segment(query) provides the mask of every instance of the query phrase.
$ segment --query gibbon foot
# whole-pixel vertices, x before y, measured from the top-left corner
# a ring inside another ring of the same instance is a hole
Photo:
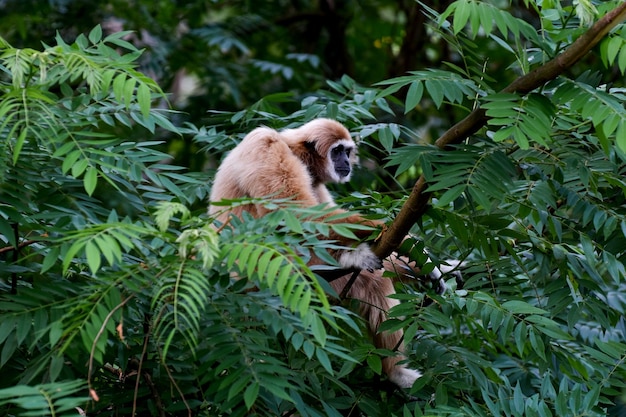
[[[416,370],[399,366],[395,366],[389,375],[389,380],[395,384],[399,387],[405,389],[411,388],[413,384],[416,380],[422,376],[420,372]]]
[[[371,272],[382,267],[382,261],[374,254],[369,245],[365,243],[361,243],[353,250],[347,250],[342,252],[338,260],[339,264],[344,268],[354,268],[365,269]]]

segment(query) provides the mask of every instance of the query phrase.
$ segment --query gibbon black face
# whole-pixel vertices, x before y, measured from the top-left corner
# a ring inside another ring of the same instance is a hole
[[[351,147],[343,144],[339,144],[330,149],[330,157],[332,161],[334,170],[337,175],[341,178],[349,177],[351,172],[350,154],[353,150]]]

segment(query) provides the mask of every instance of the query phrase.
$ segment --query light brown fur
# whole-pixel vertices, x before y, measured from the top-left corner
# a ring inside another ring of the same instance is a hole
[[[347,129],[338,122],[328,119],[317,119],[296,129],[278,131],[264,127],[253,130],[243,140],[223,161],[216,174],[211,195],[211,201],[229,200],[247,197],[258,198],[270,196],[277,199],[293,198],[293,202],[303,207],[310,207],[325,203],[336,206],[324,183],[348,181],[349,177],[338,179],[333,177],[328,155],[330,149],[339,141],[350,146],[354,144]],[[353,265],[363,269],[346,296],[361,301],[360,313],[368,322],[376,346],[392,350],[398,347],[402,348],[402,331],[378,333],[378,327],[386,319],[388,310],[399,302],[387,296],[395,293],[392,281],[383,277],[383,269],[369,271],[370,265]],[[397,363],[404,357],[396,356],[383,359],[383,369],[392,381],[402,387],[410,387],[420,374]],[[251,204],[225,209],[220,206],[210,205],[209,212],[220,222],[226,222],[231,213],[239,217],[244,210],[256,217],[262,217],[268,211],[264,206]],[[340,222],[380,226],[380,222],[368,220],[356,213],[337,221]],[[343,289],[349,276],[331,281],[331,285],[339,294]],[[352,247],[358,243],[337,235],[330,235],[331,239],[339,241],[343,246]],[[370,231],[356,231],[357,236],[362,239],[370,235]],[[387,260],[384,265],[391,271],[395,270],[392,262]],[[345,254],[340,252],[332,254],[341,262]],[[356,152],[352,152],[349,159],[352,164],[356,163]],[[334,213],[346,213],[343,209],[335,208]]]
[[[396,269],[391,261],[385,260],[384,269],[372,271],[362,270],[347,294],[347,298],[361,300],[359,313],[368,323],[369,330],[373,336],[375,346],[381,348],[392,350],[404,351],[403,330],[392,332],[378,332],[379,325],[387,319],[388,310],[399,304],[398,300],[389,298],[389,295],[396,294],[392,280],[382,276],[385,270],[392,271]],[[403,364],[397,364],[406,358],[401,353],[395,356],[384,358],[382,362],[384,373],[388,375],[391,381],[404,388],[409,388],[420,375],[418,371],[406,368]],[[340,294],[352,275],[347,275],[331,282],[332,288]]]

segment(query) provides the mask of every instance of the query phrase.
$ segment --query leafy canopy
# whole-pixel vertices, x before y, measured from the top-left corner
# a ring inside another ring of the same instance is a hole
[[[427,14],[432,54],[450,51],[443,63],[364,86],[347,76],[328,81],[324,89],[303,95],[271,93],[244,108],[217,113],[199,123],[182,124],[177,112],[162,110],[168,100],[160,86],[137,67],[143,55],[121,32],[105,36],[99,25],[69,44],[57,36],[56,45],[37,49],[15,48],[1,39],[0,69],[0,148],[0,302],[0,409],[11,415],[75,415],[77,406],[89,415],[365,415],[372,416],[475,415],[487,416],[622,415],[626,372],[625,276],[626,218],[624,72],[626,68],[626,28],[620,24],[591,53],[599,59],[585,59],[545,85],[528,93],[501,93],[514,77],[528,74],[559,55],[601,17],[623,6],[619,1],[533,2],[507,9],[501,2],[458,0],[441,9],[419,6]],[[399,212],[413,183],[423,174],[432,203],[411,231],[414,235],[400,249],[422,264],[426,247],[432,260],[425,270],[452,258],[463,259],[463,286],[450,277],[448,291],[440,296],[424,289],[416,279],[396,283],[401,304],[390,312],[384,330],[404,329],[409,364],[425,373],[406,394],[389,385],[381,375],[381,358],[394,352],[374,348],[351,304],[336,304],[328,287],[305,262],[312,253],[325,257],[330,227],[349,235],[350,225],[331,226],[318,220],[324,208],[277,210],[262,219],[235,220],[218,234],[205,210],[212,172],[191,172],[172,163],[169,152],[182,140],[205,152],[209,167],[257,124],[286,128],[320,116],[338,118],[360,136],[364,169],[355,189],[337,188],[343,205],[390,220]],[[447,120],[468,115],[475,107],[485,109],[485,126],[453,147],[441,149],[429,143],[448,127]],[[253,48],[218,25],[208,25],[193,35],[223,49],[223,61]],[[258,61],[248,71],[270,71],[274,81],[297,73]],[[234,66],[215,66],[222,71],[235,87]],[[261,17],[239,5],[260,28]]]

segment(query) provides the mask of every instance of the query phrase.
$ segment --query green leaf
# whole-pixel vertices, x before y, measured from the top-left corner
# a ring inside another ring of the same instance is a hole
[[[382,371],[382,362],[381,358],[377,355],[373,354],[367,356],[367,363],[371,370],[372,369],[376,374],[380,375]]]
[[[111,236],[107,234],[103,234],[94,239],[101,253],[105,258],[110,265],[114,265],[115,261],[121,259],[121,250],[119,246],[115,240]]]
[[[510,300],[502,303],[502,308],[509,311],[514,314],[547,314],[548,312],[542,309],[533,306],[523,301],[519,300]]]
[[[124,90],[126,83],[126,79],[127,75],[124,73],[120,73],[114,78],[113,83],[113,89],[115,98],[118,102],[123,103],[125,94]]]
[[[85,246],[86,242],[83,240],[76,240],[70,247],[64,255],[63,260],[63,271],[65,274],[68,270],[70,265],[74,259],[75,255]]]
[[[601,391],[600,391],[602,384],[592,384],[593,387],[584,395],[583,403],[582,408],[586,410],[590,410],[594,408],[598,403],[599,398]]]
[[[268,286],[271,288],[273,286],[279,270],[283,264],[283,259],[280,257],[275,257],[269,264],[267,270],[265,274]]]
[[[336,119],[338,115],[339,112],[339,108],[336,102],[329,102],[326,107],[326,116],[331,119]]]
[[[95,167],[89,166],[86,171],[83,181],[84,186],[85,190],[90,197],[95,190],[97,185],[98,171]]]
[[[41,268],[41,274],[49,270],[55,265],[57,264],[60,251],[59,246],[53,246],[48,252],[44,258]],[[2,220],[0,217],[0,225]]]
[[[97,272],[100,267],[101,261],[101,256],[97,246],[91,239],[85,246],[85,251],[88,265],[93,275]]]
[[[56,158],[57,157],[61,157],[68,153],[70,150],[74,149],[76,145],[74,142],[70,141],[65,143],[54,152],[52,156]]]
[[[624,74],[626,73],[626,47],[622,47],[620,50],[618,58],[618,66],[620,70],[621,73]]]
[[[561,340],[571,340],[572,336],[560,328],[560,327],[555,321],[543,316],[535,315],[526,316],[526,320],[534,324],[533,327],[537,329],[541,332],[550,337],[554,339]]]
[[[518,355],[523,358],[524,354],[526,342],[526,339],[528,335],[527,330],[527,325],[522,321],[516,325],[514,332],[514,337]]]
[[[607,59],[610,64],[614,62],[620,50],[624,44],[624,41],[620,36],[616,36],[609,39],[607,47]]]
[[[15,248],[18,243],[16,239],[16,233],[13,228],[12,224],[1,216],[0,217],[0,233],[8,242],[10,246]]]
[[[619,124],[615,133],[616,141],[617,146],[624,152],[626,152],[626,120],[622,120]]]
[[[184,205],[180,203],[174,202],[168,202],[162,201],[157,204],[157,208],[155,214],[155,221],[158,227],[161,232],[166,232],[169,227],[170,223],[176,214],[181,214],[181,221],[185,221],[189,217],[190,213],[189,209]]]
[[[53,355],[50,360],[49,373],[49,377],[52,382],[57,380],[65,364],[64,361],[64,357],[61,355]]]
[[[101,78],[100,89],[100,91],[103,91],[108,92],[111,87],[111,83],[115,75],[115,71],[113,70],[108,69],[103,71]]]
[[[446,207],[462,194],[466,188],[466,184],[459,184],[446,191],[441,197],[439,197],[435,203],[435,207]]]
[[[433,100],[434,103],[437,108],[440,108],[443,101],[444,96],[445,92],[445,88],[444,84],[435,79],[425,80],[426,89]]]
[[[545,346],[541,337],[535,333],[534,328],[531,327],[528,332],[528,337],[532,347],[535,353],[544,361],[546,360]]]
[[[137,84],[137,80],[136,79],[131,77],[131,78],[126,79],[123,89],[123,101],[126,107],[126,108],[130,108],[131,103],[134,96],[136,84]]]
[[[266,273],[274,255],[274,253],[270,251],[265,251],[267,252],[262,253],[257,262],[257,274],[262,277],[266,276]]]
[[[13,165],[17,164],[18,159],[22,149],[26,141],[26,139],[27,129],[25,128],[23,129],[22,129],[16,141],[13,151]]]
[[[309,340],[305,340],[302,347],[303,350],[308,359],[312,359],[314,352],[315,354],[315,345]]]
[[[326,328],[321,320],[320,316],[313,316],[311,324],[313,334],[316,340],[321,346],[325,345],[327,339],[327,335]]]
[[[406,114],[413,109],[418,105],[422,98],[424,87],[422,81],[415,81],[410,84],[407,94],[405,102],[405,109],[404,113]]]
[[[18,344],[20,347],[23,343],[26,337],[32,329],[32,320],[30,316],[26,315],[21,315],[23,316],[18,317],[18,321],[17,323],[15,335]]]
[[[129,36],[134,32],[127,30],[125,31],[121,31],[113,33],[105,38],[104,42],[113,44],[122,48],[126,49],[130,51],[137,51],[137,49],[134,45],[127,41],[122,38]]]
[[[309,309],[313,295],[313,291],[307,288],[303,293],[303,294],[297,304],[293,309],[294,311],[298,311],[301,316],[302,316],[306,315],[309,310]]]
[[[519,382],[515,385],[513,399],[511,406],[514,415],[523,415],[525,410],[525,405],[524,396],[522,392]]]
[[[149,87],[144,83],[139,83],[137,91],[137,98],[140,110],[144,118],[148,118],[150,114],[151,102],[151,93]]]
[[[330,359],[327,354],[324,350],[318,347],[315,351],[317,359],[318,359],[320,363],[328,373],[333,374],[333,371]]]
[[[81,176],[85,171],[89,165],[89,160],[87,159],[81,159],[77,161],[71,166],[71,175],[75,178],[77,178]]]
[[[463,30],[469,19],[471,11],[470,9],[471,7],[469,0],[460,0],[456,2],[456,7],[453,18],[453,30],[455,34],[457,34],[462,30]]]
[[[448,401],[448,391],[445,384],[441,383],[439,383],[436,388],[435,395],[435,399],[436,403],[440,406],[443,405],[447,405]]]
[[[59,321],[55,321],[50,324],[49,332],[49,336],[50,348],[53,349],[56,344],[60,339],[63,333],[63,330],[62,325]]]
[[[254,381],[246,388],[243,396],[245,404],[248,410],[252,408],[258,397],[259,391],[260,386],[258,382]]]
[[[64,158],[62,166],[62,171],[63,173],[67,173],[74,165],[78,159],[78,158],[82,156],[82,151],[79,149],[77,149],[71,152]]]
[[[88,36],[89,39],[92,44],[95,44],[99,42],[102,38],[102,29],[100,25],[101,24],[98,24],[91,30]]]
[[[514,139],[520,147],[522,149],[528,149],[529,147],[529,143],[528,138],[520,128],[514,125],[513,130],[513,137]]]
[[[616,360],[623,360],[626,356],[626,344],[612,341],[606,342],[600,340],[596,340],[595,343],[598,348],[605,353],[609,355]]]

